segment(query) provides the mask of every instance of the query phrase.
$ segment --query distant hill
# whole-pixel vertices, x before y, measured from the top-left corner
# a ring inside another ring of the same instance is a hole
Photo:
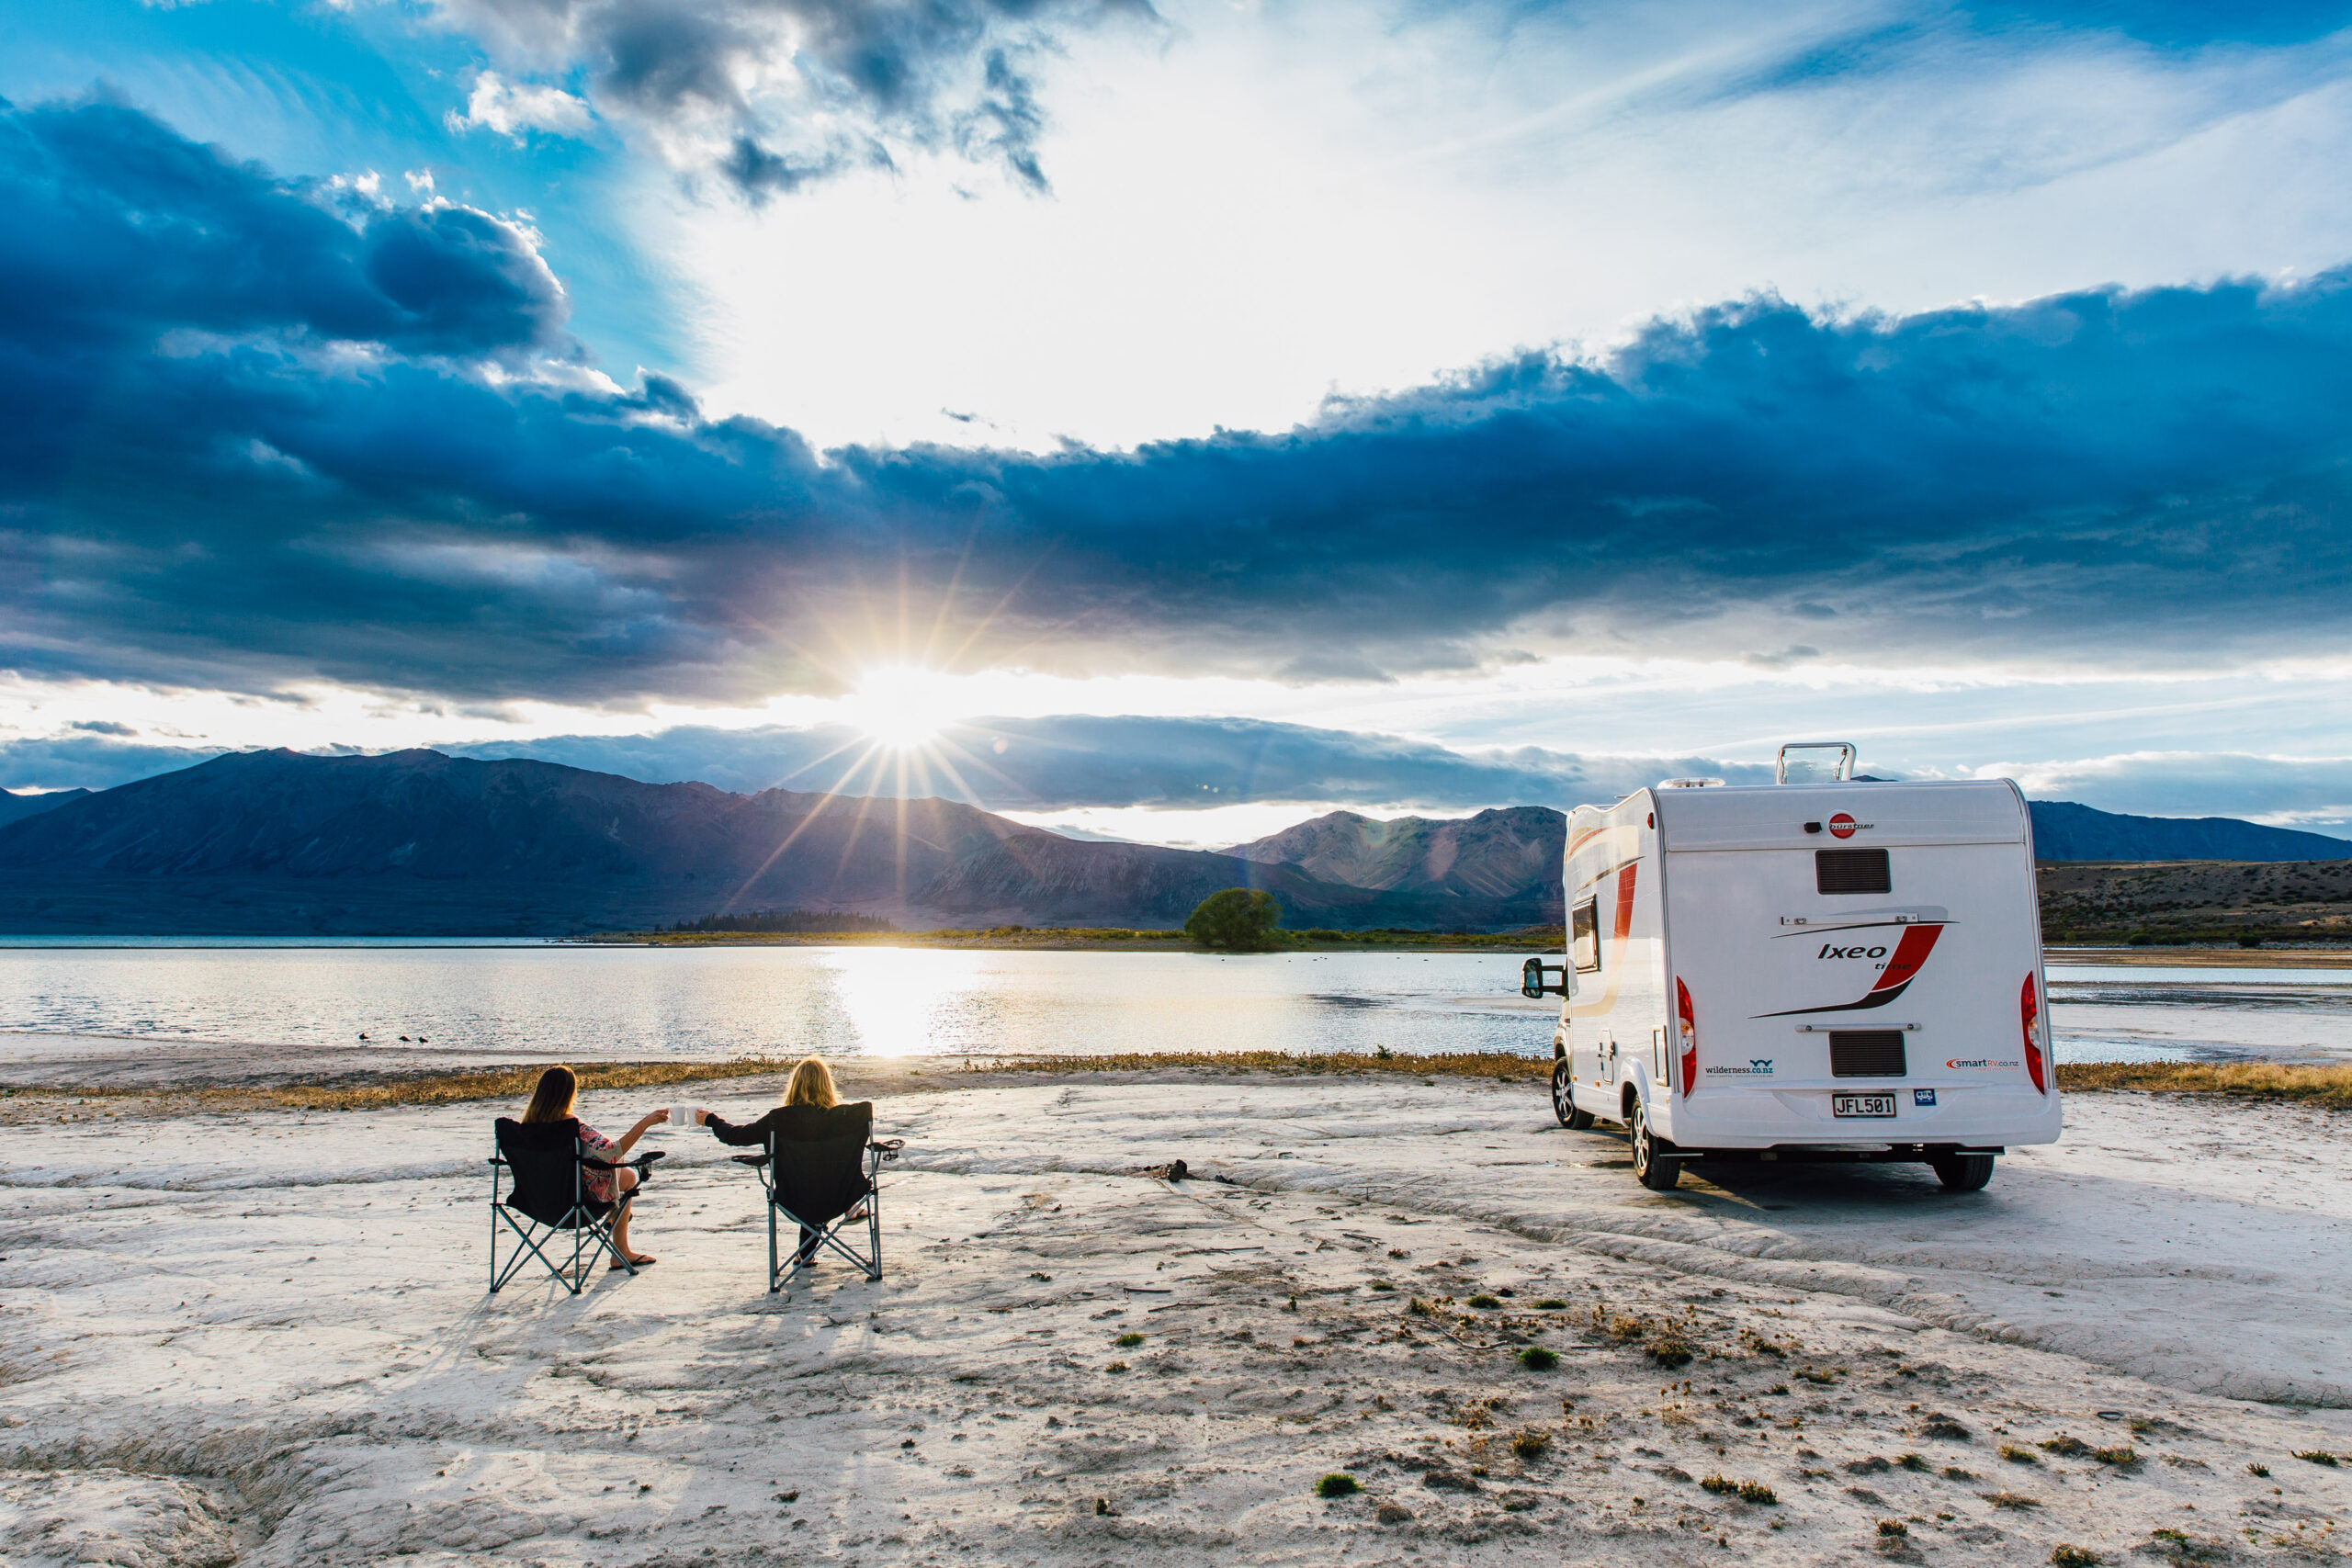
[[[1292,864],[1318,881],[1440,899],[1490,901],[1510,908],[1519,923],[1556,923],[1562,919],[1561,862],[1565,842],[1566,815],[1549,807],[1492,808],[1460,820],[1408,817],[1380,820],[1344,811],[1329,814],[1230,850],[1232,855],[1261,864]]]
[[[40,794],[17,795],[0,789],[0,826],[46,812],[86,796],[93,793],[86,789],[76,788]]]
[[[1432,899],[1325,884],[1292,867],[1146,845],[1079,842],[951,801],[850,798],[774,790],[746,796],[699,784],[654,784],[540,761],[458,760],[430,750],[333,758],[277,750],[232,754],[92,795],[0,829],[0,931],[283,934],[555,934],[670,924],[735,908],[841,909],[922,926],[1023,923],[1176,924],[1206,894],[1235,884],[1263,886],[1284,903],[1290,925],[1495,924],[1493,901]]]
[[[2280,862],[2352,859],[2352,840],[2318,833],[2265,826],[2228,818],[2170,818],[2109,813],[2070,802],[2030,802],[2037,858],[2045,861],[2195,861]]]

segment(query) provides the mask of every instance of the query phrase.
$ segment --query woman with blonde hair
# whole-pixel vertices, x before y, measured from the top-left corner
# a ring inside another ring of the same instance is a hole
[[[543,1071],[521,1120],[526,1125],[576,1121],[577,1076],[566,1066],[553,1066]],[[617,1166],[650,1128],[668,1121],[668,1111],[660,1109],[640,1118],[617,1142],[580,1122],[575,1132],[581,1145],[590,1156]],[[631,1169],[602,1170],[582,1168],[581,1174],[586,1193],[593,1202],[610,1204],[639,1185],[639,1172]],[[613,1242],[618,1252],[639,1269],[658,1261],[653,1256],[633,1252],[628,1240],[629,1222],[634,1204],[619,1205],[613,1228]],[[608,1267],[619,1269],[623,1265],[616,1260]]]
[[[789,1135],[797,1129],[805,1129],[815,1112],[842,1109],[834,1079],[826,1063],[814,1055],[800,1060],[791,1074],[781,1103],[752,1122],[737,1126],[713,1111],[702,1111],[701,1120],[722,1143],[736,1146],[766,1146],[772,1134],[781,1130]],[[800,1256],[804,1261],[815,1249],[819,1236],[804,1225],[801,1232]],[[842,1217],[844,1223],[865,1218],[865,1206],[861,1202]],[[870,1125],[871,1106],[864,1106]],[[819,1220],[830,1220],[831,1215],[812,1215]]]

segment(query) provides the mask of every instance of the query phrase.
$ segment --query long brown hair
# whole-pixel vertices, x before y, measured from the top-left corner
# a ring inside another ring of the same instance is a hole
[[[568,1066],[559,1065],[547,1068],[538,1080],[522,1120],[526,1124],[557,1122],[571,1118],[578,1088],[577,1077]]]
[[[838,1093],[828,1066],[819,1057],[809,1056],[797,1064],[789,1080],[784,1100],[786,1106],[808,1105],[831,1108],[838,1104]]]

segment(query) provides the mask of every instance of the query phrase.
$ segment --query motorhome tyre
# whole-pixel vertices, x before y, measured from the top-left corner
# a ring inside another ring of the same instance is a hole
[[[1589,1129],[1595,1121],[1593,1115],[1577,1108],[1575,1104],[1570,1063],[1563,1057],[1555,1061],[1551,1081],[1552,1106],[1560,1123],[1570,1130],[1582,1131]]]
[[[1645,1189],[1657,1191],[1672,1190],[1679,1181],[1681,1161],[1664,1152],[1660,1146],[1663,1141],[1656,1137],[1650,1127],[1645,1103],[1636,1099],[1631,1111],[1629,1132],[1636,1179]]]
[[[1953,1192],[1972,1192],[1984,1189],[1993,1175],[1996,1156],[1990,1154],[1955,1154],[1931,1161],[1931,1167],[1944,1190]]]

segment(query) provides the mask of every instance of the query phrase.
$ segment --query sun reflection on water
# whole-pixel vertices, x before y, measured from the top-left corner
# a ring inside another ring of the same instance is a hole
[[[977,952],[933,951],[916,953],[892,949],[836,949],[823,951],[820,960],[831,976],[834,996],[855,1033],[858,1052],[874,1056],[954,1054],[971,1049],[970,1013],[978,987],[973,984],[986,954]]]

